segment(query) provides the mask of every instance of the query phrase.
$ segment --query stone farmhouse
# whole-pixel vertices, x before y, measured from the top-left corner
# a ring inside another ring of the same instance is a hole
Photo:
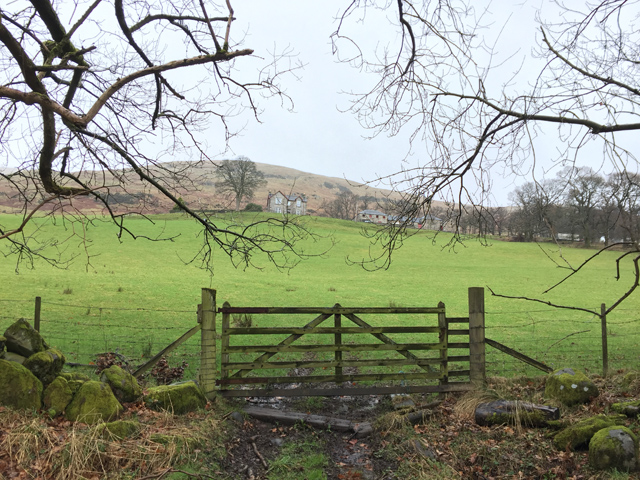
[[[306,215],[307,209],[307,198],[302,194],[298,194],[286,195],[279,191],[273,193],[269,192],[267,200],[267,211],[269,212],[285,214]]]
[[[378,224],[388,224],[388,215],[382,212],[375,210],[364,210],[357,213],[355,220],[357,222],[371,223]]]

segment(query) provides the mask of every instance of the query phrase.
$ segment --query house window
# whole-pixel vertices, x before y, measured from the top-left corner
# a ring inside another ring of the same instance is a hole
[[[282,198],[278,197],[276,197],[275,200],[275,204],[278,205],[282,204]]]
[[[291,201],[288,201],[287,204],[287,206],[290,206],[291,205]]]
[[[296,209],[296,215],[300,215],[301,214],[301,210],[299,209],[300,208]]]
[[[301,199],[297,199],[296,204],[297,207],[300,207],[301,205]]]
[[[282,213],[282,211],[281,207],[276,207],[275,210],[276,213]]]

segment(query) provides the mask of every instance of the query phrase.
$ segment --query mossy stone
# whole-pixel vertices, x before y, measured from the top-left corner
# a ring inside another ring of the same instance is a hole
[[[572,406],[578,404],[583,404],[588,402],[599,395],[597,386],[583,373],[575,369],[569,368],[563,368],[552,373],[546,378],[545,393],[545,397],[555,399],[567,406]]]
[[[8,406],[18,409],[40,409],[43,390],[42,382],[30,371],[19,363],[0,359],[0,405]]]
[[[91,380],[91,378],[87,375],[83,373],[79,372],[62,372],[58,375],[64,377],[67,381],[78,380],[83,382]]]
[[[73,398],[73,393],[68,382],[65,378],[58,376],[45,388],[43,395],[43,400],[44,406],[48,411],[51,416],[56,416],[63,413]]]
[[[116,398],[108,385],[97,381],[84,382],[71,401],[66,410],[66,418],[72,421],[79,421],[89,424],[93,424],[112,420],[120,414],[123,408]]]
[[[627,373],[626,373],[620,383],[621,386],[626,388],[630,387],[633,383],[637,382],[640,378],[640,372],[636,371],[632,371]]]
[[[592,438],[589,444],[589,463],[594,469],[603,470],[616,469],[620,471],[633,471],[637,469],[638,463],[638,440],[631,430],[623,426],[611,426],[598,431]]]
[[[6,337],[0,335],[0,359],[4,357],[5,352],[6,348],[5,346],[6,342]]]
[[[66,360],[63,354],[57,349],[51,348],[44,351],[35,353],[29,357],[24,361],[23,366],[29,369],[45,386],[51,383],[58,375],[61,371]]]
[[[166,410],[178,414],[182,414],[206,407],[207,400],[197,384],[192,381],[187,381],[179,384],[171,385],[166,385],[150,388],[144,398],[145,404],[150,408],[157,410]]]
[[[611,405],[612,410],[618,413],[620,413],[629,417],[636,417],[640,412],[640,400],[632,401],[615,403]]]
[[[121,402],[134,402],[140,399],[142,395],[142,389],[135,378],[119,366],[114,365],[102,371],[101,380],[109,385],[117,399]]]
[[[99,424],[96,428],[97,432],[103,435],[107,434],[118,439],[131,438],[137,436],[141,430],[141,426],[139,422],[132,420],[118,420],[113,422]]]
[[[553,440],[556,448],[562,451],[566,450],[568,446],[573,450],[586,450],[593,435],[604,428],[616,425],[624,421],[625,417],[622,415],[614,415],[610,416],[604,415],[592,416],[566,428],[555,435]]]
[[[28,358],[35,353],[47,350],[48,346],[40,334],[24,319],[20,319],[8,327],[4,334],[6,341],[6,345],[7,351],[13,352]]]

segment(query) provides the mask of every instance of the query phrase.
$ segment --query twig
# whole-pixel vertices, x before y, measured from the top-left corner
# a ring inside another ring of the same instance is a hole
[[[557,341],[550,345],[545,353],[545,356],[552,347],[573,335],[590,332],[590,330],[586,330],[584,331],[580,331],[569,334]]]
[[[255,441],[257,438],[257,436],[253,436],[249,438],[249,439],[254,451],[261,461],[264,467],[268,469],[268,465],[264,458],[258,450]]]

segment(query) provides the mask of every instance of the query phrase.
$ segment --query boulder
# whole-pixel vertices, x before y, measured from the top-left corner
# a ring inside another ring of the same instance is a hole
[[[68,381],[78,380],[83,382],[91,380],[89,376],[85,374],[78,372],[62,372],[58,375],[64,378]]]
[[[6,337],[0,335],[0,359],[4,358],[5,353],[6,349],[5,347],[6,341]]]
[[[568,447],[573,450],[584,450],[588,449],[590,441],[594,434],[604,428],[620,424],[626,418],[622,415],[598,415],[583,420],[562,430],[554,436],[554,444],[560,451],[565,451]]]
[[[101,377],[101,381],[107,383],[111,388],[117,399],[121,402],[134,402],[138,400],[142,397],[142,389],[135,378],[130,374],[117,365],[114,365],[102,371]]]
[[[28,358],[35,353],[46,350],[48,346],[40,334],[24,319],[20,319],[8,327],[4,334],[6,341],[6,350],[18,354]]]
[[[50,384],[56,378],[63,368],[65,361],[64,355],[58,350],[54,348],[51,348],[44,351],[35,353],[29,357],[23,362],[23,366],[27,368],[46,386]]]
[[[629,387],[640,380],[640,372],[636,371],[632,371],[627,373],[626,373],[620,383],[622,387],[628,388]]]
[[[9,406],[18,409],[39,409],[41,406],[41,400],[43,389],[42,382],[35,377],[32,372],[18,363],[0,359],[0,400],[0,405]]]
[[[53,417],[63,413],[72,399],[74,394],[68,382],[64,377],[58,376],[45,388],[43,395],[43,403],[49,414]]]
[[[505,424],[510,425],[520,424],[524,426],[545,426],[549,420],[558,420],[560,414],[558,408],[532,404],[526,402],[502,400],[498,400],[492,402],[482,403],[477,406],[475,412],[475,420],[477,424],[482,426],[499,425]]]
[[[21,364],[22,365],[26,359],[27,358],[23,356],[12,352],[6,351],[4,355],[4,360],[10,361]]]
[[[638,439],[629,429],[623,426],[612,426],[600,430],[593,436],[589,444],[589,464],[594,468],[600,470],[605,470],[614,469],[627,472],[636,470],[638,463]]]
[[[625,402],[615,403],[611,405],[611,409],[616,412],[627,416],[635,418],[640,412],[640,400],[635,401],[631,401]]]
[[[597,386],[583,373],[571,368],[563,368],[552,373],[546,378],[545,393],[545,397],[555,399],[567,406],[572,406],[578,404],[583,404],[588,402],[599,395]]]
[[[66,418],[72,421],[79,421],[89,424],[93,424],[112,420],[120,414],[123,408],[116,398],[108,385],[97,381],[88,381],[83,383],[69,404],[66,409]]]
[[[96,430],[100,435],[114,437],[117,439],[131,438],[137,436],[141,429],[141,426],[139,422],[131,420],[118,420],[116,421],[97,425]]]
[[[197,384],[192,381],[187,381],[179,384],[165,385],[150,388],[144,398],[145,404],[150,408],[157,410],[166,410],[176,414],[182,414],[202,408],[206,406],[207,400]]]

